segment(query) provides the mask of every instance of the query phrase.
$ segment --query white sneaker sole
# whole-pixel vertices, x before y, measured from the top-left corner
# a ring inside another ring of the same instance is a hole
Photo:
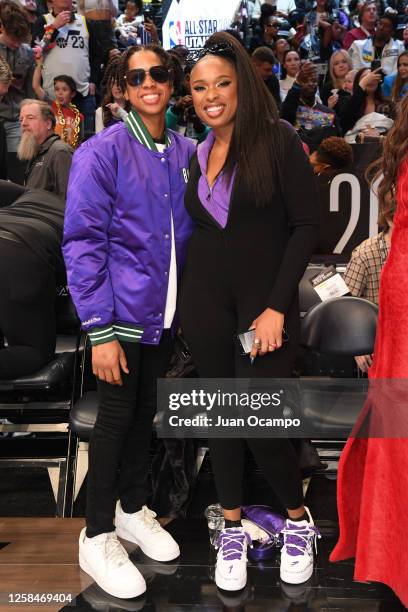
[[[79,557],[79,564],[81,569],[94,579],[97,585],[109,594],[115,597],[123,599],[130,599],[141,595],[146,592],[146,584],[141,584],[133,587],[130,585],[126,588],[120,588],[120,589],[113,587],[109,584],[102,580],[99,580],[93,572],[91,567],[83,556],[80,552]]]
[[[312,576],[313,572],[313,565],[312,565],[302,572],[290,572],[280,569],[280,579],[289,584],[300,584],[307,581]]]
[[[215,575],[215,582],[217,587],[223,590],[228,591],[237,591],[241,590],[246,586],[247,580],[247,575],[242,576],[241,580],[233,580],[235,581],[230,580],[218,575],[216,570]]]
[[[129,531],[123,528],[116,524],[116,533],[118,537],[129,542],[137,544],[145,555],[154,560],[162,562],[166,562],[174,560],[180,556],[180,549],[176,543],[177,549],[174,546],[172,550],[167,549],[163,549],[159,551],[155,548],[151,548],[142,542],[137,538]]]

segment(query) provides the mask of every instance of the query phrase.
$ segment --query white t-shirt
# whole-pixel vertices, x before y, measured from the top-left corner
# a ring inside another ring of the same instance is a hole
[[[296,10],[296,5],[294,0],[277,0],[276,8],[277,12],[280,12],[286,15],[295,10]]]
[[[170,328],[172,324],[176,310],[177,294],[177,271],[176,254],[175,243],[174,226],[172,212],[171,215],[171,254],[169,276],[166,303],[164,317],[164,329]],[[157,148],[161,153],[167,147],[164,144],[156,143]]]
[[[49,98],[55,100],[54,84],[53,80],[56,76],[65,75],[71,76],[76,83],[78,92],[84,96],[87,96],[89,91],[90,67],[89,58],[89,35],[86,23],[85,17],[81,15],[75,14],[75,18],[73,22],[67,24],[59,29],[55,42],[56,46],[49,51],[45,56],[42,72],[43,88]],[[46,14],[45,19],[47,24],[51,24],[55,18],[50,14]]]

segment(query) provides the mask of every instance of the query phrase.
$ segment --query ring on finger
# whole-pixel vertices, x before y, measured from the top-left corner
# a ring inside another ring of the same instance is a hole
[[[257,338],[255,338],[254,341],[254,345],[258,346],[259,345],[261,344],[261,340]]]

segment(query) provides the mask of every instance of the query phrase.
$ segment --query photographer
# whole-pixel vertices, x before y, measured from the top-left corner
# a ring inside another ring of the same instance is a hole
[[[352,96],[341,109],[340,120],[343,132],[347,142],[351,143],[356,142],[356,137],[360,140],[362,133],[365,137],[378,138],[392,126],[392,119],[389,118],[392,109],[391,104],[384,101],[381,91],[381,82],[382,76],[379,69],[373,71],[363,68],[357,72],[354,81]]]
[[[316,68],[310,61],[302,62],[299,72],[293,85],[282,104],[281,117],[293,125],[297,129],[302,140],[310,147],[312,153],[325,138],[338,135],[338,129],[336,115],[334,111],[318,102],[316,98],[318,84],[318,80]]]
[[[42,68],[43,90],[52,101],[55,97],[54,86],[54,78],[62,74],[70,76],[76,83],[78,93],[82,96],[78,101],[78,108],[85,118],[85,138],[93,134],[95,130],[95,117],[96,103],[95,99],[96,87],[99,77],[100,66],[102,62],[100,54],[95,51],[100,42],[94,40],[95,36],[92,29],[89,30],[85,17],[74,12],[72,0],[53,0],[53,12],[39,17],[35,28],[35,37],[43,41],[45,55]]]

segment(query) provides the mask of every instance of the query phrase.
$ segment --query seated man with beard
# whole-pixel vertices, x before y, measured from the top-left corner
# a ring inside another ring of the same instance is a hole
[[[70,146],[65,143],[54,132],[56,121],[53,113],[49,105],[42,101],[26,99],[21,103],[20,112],[20,121],[22,134],[17,153],[19,159],[28,162],[25,178],[25,188],[42,189],[53,193],[65,199],[73,152]]]
[[[65,202],[64,198],[39,189],[27,189],[15,200],[3,198],[0,189],[0,379],[14,378],[35,372],[48,363],[54,355],[56,336],[55,309],[56,285],[64,281],[65,275],[61,247]],[[4,346],[4,336],[7,340],[7,347]]]

